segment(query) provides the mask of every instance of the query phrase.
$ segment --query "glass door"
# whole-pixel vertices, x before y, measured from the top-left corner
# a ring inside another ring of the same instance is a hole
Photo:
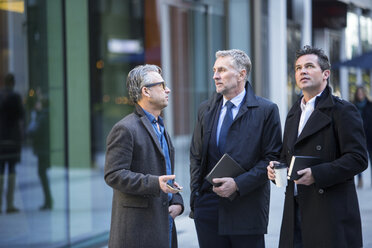
[[[0,217],[0,247],[54,247],[68,244],[68,227],[67,188],[65,155],[64,80],[63,28],[62,1],[57,0],[21,1],[2,0],[0,4],[0,123],[0,209],[2,213]]]

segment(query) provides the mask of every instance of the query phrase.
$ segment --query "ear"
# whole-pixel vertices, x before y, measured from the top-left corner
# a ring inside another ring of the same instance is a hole
[[[246,69],[242,69],[239,73],[239,78],[243,81],[245,81],[246,74],[246,72],[247,74]]]
[[[326,80],[330,77],[330,72],[331,74],[330,70],[327,70],[323,71],[323,79]]]
[[[141,92],[143,96],[150,97],[150,94],[148,88],[144,87],[142,87]]]

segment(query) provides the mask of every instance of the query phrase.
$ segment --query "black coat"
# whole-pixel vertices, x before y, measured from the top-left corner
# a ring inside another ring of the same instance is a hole
[[[311,167],[315,183],[309,186],[298,185],[298,195],[303,243],[304,248],[344,248],[362,247],[362,236],[360,215],[358,201],[354,181],[354,175],[358,174],[367,168],[367,158],[365,138],[360,114],[354,105],[331,95],[331,89],[327,86],[314,110],[299,137],[297,139],[298,126],[301,113],[300,100],[296,102],[287,115],[283,141],[282,159],[289,164],[291,159],[292,155],[307,155],[321,158],[323,163]],[[286,189],[284,210],[279,247],[286,248],[293,248],[294,198],[294,183],[290,181]]]
[[[20,161],[20,155],[21,151],[23,127],[22,127],[24,116],[24,110],[21,96],[17,93],[12,90],[6,89],[0,91],[0,161],[10,161],[16,163]]]
[[[281,128],[278,108],[277,105],[263,98],[255,96],[252,88],[247,81],[245,101],[242,105],[229,130],[227,142],[225,146],[226,152],[240,164],[247,172],[235,178],[239,191],[239,196],[232,201],[225,198],[220,198],[219,209],[219,222],[225,224],[219,224],[219,234],[239,235],[260,234],[267,233],[268,216],[269,212],[270,188],[266,168],[267,164],[272,160],[277,160],[280,154],[281,144]],[[203,182],[207,172],[207,163],[208,145],[212,134],[213,120],[212,115],[219,114],[222,98],[222,94],[214,94],[211,99],[201,104],[199,108],[198,117],[193,136],[190,150],[191,194],[191,208],[193,211],[195,198],[200,195],[200,188]]]

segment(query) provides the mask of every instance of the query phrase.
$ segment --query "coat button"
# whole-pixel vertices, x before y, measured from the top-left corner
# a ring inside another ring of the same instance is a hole
[[[321,145],[317,145],[316,148],[317,151],[320,151],[322,149]]]
[[[161,204],[164,206],[168,205],[167,204],[167,202],[165,201]]]
[[[324,189],[320,189],[318,190],[319,194],[323,194],[324,193]]]
[[[195,196],[199,196],[199,192],[197,191],[195,194]]]

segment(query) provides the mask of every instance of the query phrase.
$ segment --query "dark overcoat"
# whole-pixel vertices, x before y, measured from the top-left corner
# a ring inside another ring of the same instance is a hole
[[[331,89],[327,86],[321,96],[319,101],[299,137],[297,137],[299,121],[301,114],[300,103],[301,99],[297,101],[288,113],[285,126],[281,158],[289,164],[291,159],[292,155],[302,155],[315,156],[321,158],[323,163],[311,167],[315,183],[309,186],[298,185],[298,200],[300,213],[303,244],[303,248],[351,248],[362,247],[362,236],[360,215],[358,201],[353,177],[367,168],[367,161],[365,137],[360,114],[354,105],[331,94]],[[286,189],[284,210],[279,247],[286,248],[293,248],[294,204],[294,182],[289,182]]]
[[[23,131],[22,122],[24,118],[24,110],[21,96],[17,93],[12,90],[8,89],[0,90],[0,163],[9,162],[14,164],[20,161],[21,150],[22,142],[22,137]]]
[[[174,204],[184,205],[180,194],[174,194],[173,199],[169,202],[168,197],[160,188],[157,176],[166,175],[166,161],[162,149],[152,125],[140,106],[136,104],[134,113],[130,114],[115,124],[108,136],[107,141],[107,147],[104,176],[107,184],[113,188],[113,195],[111,225],[109,247],[114,248],[131,247],[135,248],[162,247],[169,247],[169,235],[168,206]],[[172,172],[174,172],[174,148],[170,138],[167,132],[164,133],[168,144],[172,168]],[[173,243],[172,247],[177,247],[176,230],[173,222]]]
[[[255,96],[252,88],[247,81],[245,99],[229,130],[227,142],[225,146],[225,151],[247,171],[234,179],[239,189],[239,194],[232,202],[226,198],[220,198],[218,214],[219,214],[219,234],[224,235],[250,235],[263,234],[267,233],[267,228],[269,211],[270,187],[267,175],[266,167],[269,161],[278,159],[280,155],[281,145],[281,127],[279,113],[277,105],[263,98]],[[197,122],[195,127],[190,150],[191,194],[191,208],[193,211],[195,198],[201,196],[200,188],[207,173],[207,162],[208,146],[211,135],[216,135],[212,132],[214,116],[219,115],[222,104],[222,95],[217,93],[212,96],[210,100],[202,103],[199,109]]]

